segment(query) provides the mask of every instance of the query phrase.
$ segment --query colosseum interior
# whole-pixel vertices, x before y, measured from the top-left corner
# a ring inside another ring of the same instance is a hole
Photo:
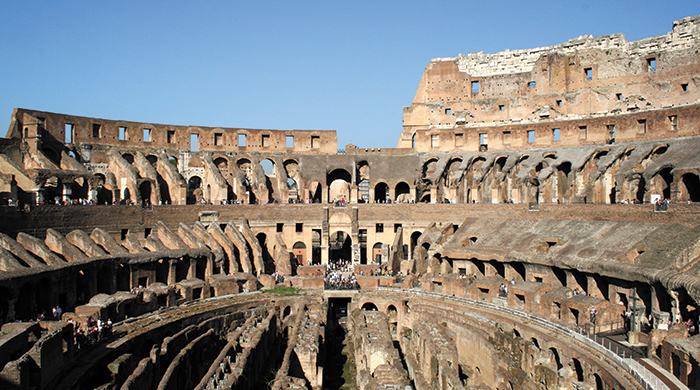
[[[273,130],[168,125],[92,118],[15,108],[6,138],[0,140],[0,389],[565,389],[700,389],[700,343],[697,335],[700,305],[700,15],[677,20],[665,35],[628,42],[623,35],[581,36],[551,47],[433,59],[425,69],[412,104],[406,107],[397,149],[367,149],[349,145],[339,153],[335,131]]]

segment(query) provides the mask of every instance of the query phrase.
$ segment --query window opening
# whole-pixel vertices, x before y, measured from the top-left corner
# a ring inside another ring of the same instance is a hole
[[[607,125],[608,135],[608,139],[610,144],[614,144],[615,140],[615,136],[616,128],[615,124],[609,124]]]
[[[486,145],[488,140],[488,136],[487,133],[480,133],[479,136],[480,145]]]
[[[683,91],[687,92],[689,89],[689,85],[688,83],[684,83],[680,85],[682,86],[681,87],[682,91]]]
[[[432,134],[431,137],[431,146],[432,148],[436,148],[439,147],[439,135],[435,134]]]
[[[146,142],[150,142],[151,140],[151,129],[145,128],[143,130],[143,141]]]
[[[266,134],[263,134],[262,137],[262,147],[264,147],[266,148],[270,146],[270,135]]]
[[[638,121],[638,133],[642,134],[647,132],[647,123],[645,119],[641,119],[639,120]]]
[[[592,68],[585,68],[584,70],[586,79],[587,81],[591,81],[593,77],[593,75]]]
[[[217,146],[221,146],[223,143],[223,134],[221,133],[214,133],[214,145]]]
[[[536,87],[536,83],[535,81],[531,81],[528,83],[528,87],[532,88]]]
[[[171,130],[168,130],[167,133],[167,143],[174,143],[175,141],[175,131]]]
[[[647,63],[648,71],[651,72],[655,72],[656,70],[656,58],[654,57],[652,57],[647,59]]]
[[[562,106],[562,100],[556,100],[556,105],[560,107]]]
[[[528,132],[527,130],[528,142],[529,143],[534,143],[535,141],[535,131],[533,130],[529,130]]]
[[[318,136],[311,136],[311,147],[314,148],[319,148],[320,146],[320,137]]]
[[[451,113],[451,108],[446,108],[445,110],[445,114],[448,115],[452,114]]]
[[[509,131],[503,131],[503,143],[505,144],[509,144],[511,139],[511,132]]]
[[[302,233],[303,231],[303,223],[296,223],[295,228],[296,233]]]
[[[245,147],[246,145],[246,134],[239,134],[238,137],[238,146],[241,147]]]
[[[92,127],[92,138],[100,138],[100,134],[101,126],[100,124],[93,124]]]
[[[471,84],[472,89],[472,93],[479,93],[480,88],[480,84],[479,81],[472,81]]]
[[[398,230],[402,227],[402,224],[400,223],[395,223],[394,226],[394,231],[395,233],[399,231]]]
[[[72,143],[73,135],[73,131],[74,125],[72,124],[65,124],[65,143]]]
[[[286,148],[294,148],[294,136],[290,135],[287,135],[286,138]]]
[[[276,231],[277,233],[281,233],[283,232],[283,228],[284,224],[282,223],[277,223],[276,226]]]
[[[668,118],[671,125],[671,129],[672,131],[676,131],[678,128],[678,119],[677,115],[672,115],[668,117]]]
[[[123,126],[120,126],[119,129],[119,139],[120,141],[124,141],[127,140],[127,128]]]
[[[552,130],[553,134],[553,141],[560,141],[560,130],[559,128],[555,128]]]
[[[377,223],[376,226],[376,230],[375,228],[376,233],[383,233],[384,226],[383,223]]]
[[[190,151],[194,152],[198,151],[198,134],[194,133],[191,134],[190,145]]]
[[[583,140],[587,139],[587,126],[579,126],[579,139]]]
[[[498,106],[500,111],[505,111],[505,105],[500,105]]]
[[[622,94],[620,93],[616,93],[616,96],[617,100],[621,101],[622,99]]]
[[[455,136],[455,146],[463,146],[464,144],[464,134],[462,133],[456,133]]]

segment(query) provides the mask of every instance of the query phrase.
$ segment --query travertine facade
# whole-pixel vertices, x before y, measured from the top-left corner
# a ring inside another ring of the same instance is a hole
[[[700,350],[696,335],[700,314],[700,16],[681,19],[667,35],[628,43],[621,34],[593,38],[587,35],[553,47],[433,60],[425,72],[412,105],[404,110],[404,129],[396,149],[364,149],[350,145],[339,155],[334,131],[292,131],[176,126],[81,117],[23,109],[13,111],[8,137],[0,141],[0,388],[201,389],[337,389],[346,384],[362,389],[664,389],[665,382],[696,389],[700,384]],[[114,328],[97,333],[89,330],[97,322],[114,321]]]

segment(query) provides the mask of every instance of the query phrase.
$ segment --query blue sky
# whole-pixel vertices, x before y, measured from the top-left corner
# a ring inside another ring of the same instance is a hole
[[[587,33],[595,36],[622,32],[629,41],[670,32],[673,20],[700,14],[700,3],[696,1],[546,1],[537,3],[520,1],[444,1],[440,2],[386,1],[274,1],[246,2],[224,1],[24,1],[6,0],[0,8],[0,119],[0,125],[8,128],[13,107],[18,107],[84,116],[168,124],[253,128],[337,130],[339,149],[351,142],[360,147],[395,147],[402,128],[402,107],[410,105],[424,69],[432,58],[482,51],[488,53],[557,44]]]

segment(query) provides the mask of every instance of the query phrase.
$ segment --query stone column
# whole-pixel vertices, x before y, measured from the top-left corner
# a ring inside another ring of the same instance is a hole
[[[321,264],[328,264],[329,259],[329,255],[328,251],[329,247],[329,208],[325,205],[322,212],[322,221],[321,244]],[[328,194],[325,190],[323,194]]]
[[[190,258],[190,263],[189,265],[187,279],[196,278],[196,273],[197,259],[195,258]]]
[[[167,284],[171,286],[177,283],[176,275],[177,265],[178,259],[169,259],[169,269],[167,279]]]
[[[352,244],[352,260],[353,264],[359,264],[361,260],[360,246],[359,239],[359,218],[358,220],[359,212],[358,207],[353,207],[351,216],[352,220],[351,234]]]

